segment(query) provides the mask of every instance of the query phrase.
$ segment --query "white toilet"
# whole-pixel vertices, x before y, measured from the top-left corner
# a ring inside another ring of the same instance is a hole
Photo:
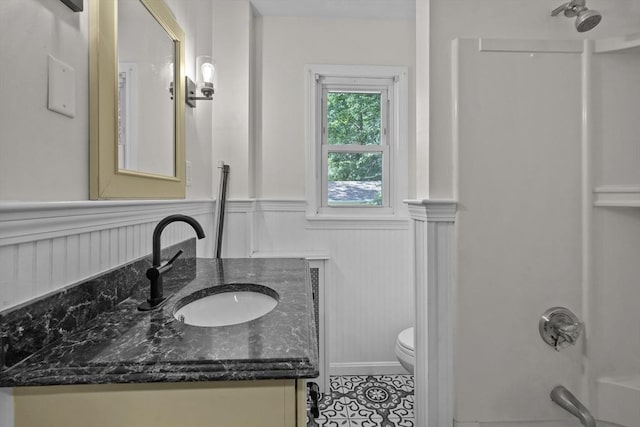
[[[395,352],[400,364],[408,371],[412,374],[414,373],[415,356],[414,351],[414,328],[410,327],[400,332],[396,341]]]

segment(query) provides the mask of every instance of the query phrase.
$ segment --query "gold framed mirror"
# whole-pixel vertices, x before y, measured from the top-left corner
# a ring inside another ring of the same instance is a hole
[[[184,80],[184,33],[163,0],[92,0],[90,4],[89,53],[90,67],[90,199],[152,199],[185,198],[185,156],[184,133],[185,95]]]

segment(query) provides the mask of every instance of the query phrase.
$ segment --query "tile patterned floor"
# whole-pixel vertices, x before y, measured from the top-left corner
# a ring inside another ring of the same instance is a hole
[[[414,383],[412,375],[378,375],[374,376],[330,376],[330,384],[331,392],[324,395],[319,405],[320,413],[318,418],[314,419],[307,413],[308,427],[324,426],[331,427],[335,426],[346,427],[414,427]]]

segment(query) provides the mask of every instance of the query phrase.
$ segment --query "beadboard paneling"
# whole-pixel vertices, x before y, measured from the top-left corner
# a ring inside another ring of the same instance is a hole
[[[253,215],[252,210],[253,204],[243,204],[243,209],[240,209],[236,206],[230,206],[226,213],[224,223],[223,238],[221,256],[223,258],[239,258],[248,257],[251,253],[252,225],[252,221]]]
[[[405,227],[398,227],[398,221],[385,223],[381,222],[374,227],[365,227],[354,220],[352,230],[346,227],[347,222],[341,222],[339,230],[310,227],[305,215],[305,201],[293,201],[259,200],[252,206],[231,201],[227,217],[230,225],[222,256],[229,254],[278,253],[288,254],[316,252],[328,254],[326,277],[326,303],[327,335],[331,373],[347,374],[404,372],[397,361],[394,351],[397,333],[413,324],[414,307],[410,265],[410,246],[408,220]]]
[[[177,213],[191,215],[200,222],[209,238],[201,241],[198,248],[200,256],[211,256],[212,244],[205,240],[212,240],[214,201],[191,201],[187,202],[97,202],[23,204],[15,203],[0,205],[0,311],[85,279],[134,259],[147,255],[151,252],[151,236],[156,223],[166,215]],[[173,223],[167,227],[162,236],[162,246],[168,245],[194,236],[190,226],[180,223]]]
[[[415,387],[415,414],[416,426],[449,426],[453,417],[453,328],[452,319],[454,311],[454,247],[455,243],[454,228],[457,206],[454,201],[418,200],[408,202],[412,221],[413,257],[412,268],[415,280],[416,315],[415,334],[415,363],[414,367]]]
[[[326,276],[329,360],[341,373],[370,371],[372,366],[383,366],[386,372],[393,371],[402,372],[394,353],[395,340],[399,331],[413,324],[413,286],[411,281],[409,228],[394,224],[372,228],[360,227],[354,223],[354,229],[326,229],[308,228],[305,216],[304,201],[265,201],[242,200],[227,202],[222,257],[246,257],[257,251],[276,253],[308,253],[313,251],[329,254]],[[170,213],[182,213],[193,216],[201,222],[208,237],[198,243],[198,256],[211,257],[213,253],[213,220],[214,202],[210,201],[155,203],[131,202],[81,203],[61,206],[57,203],[25,206],[21,214],[18,206],[0,207],[0,266],[3,272],[0,278],[0,310],[5,309],[77,282],[151,252],[151,235],[156,222]],[[193,232],[187,224],[175,223],[167,227],[162,237],[162,246],[168,245],[193,236]]]
[[[413,288],[410,278],[410,268],[408,230],[318,230],[313,233],[327,244],[332,266],[328,279],[329,304],[328,309],[330,348],[330,363],[363,362],[397,362],[394,350],[397,334],[402,330],[413,325]]]

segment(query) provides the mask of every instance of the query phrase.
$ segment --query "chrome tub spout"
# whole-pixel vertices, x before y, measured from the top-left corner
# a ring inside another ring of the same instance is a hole
[[[562,385],[558,385],[550,393],[551,400],[559,406],[578,418],[583,426],[588,427],[596,427],[596,423],[595,420],[589,411],[571,392]]]

